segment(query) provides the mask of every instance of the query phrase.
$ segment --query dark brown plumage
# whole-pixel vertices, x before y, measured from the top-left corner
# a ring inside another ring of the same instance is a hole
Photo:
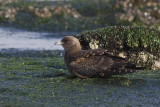
[[[57,44],[61,44],[64,48],[65,52],[65,54],[64,58],[65,64],[69,72],[73,75],[81,78],[100,77],[107,77],[113,75],[120,74],[124,74],[128,73],[137,72],[138,71],[135,65],[133,64],[129,64],[127,60],[123,58],[116,56],[113,55],[109,53],[105,50],[104,49],[86,50],[81,50],[81,46],[79,40],[76,38],[72,36],[66,36],[60,41],[62,42],[56,42],[55,45]]]

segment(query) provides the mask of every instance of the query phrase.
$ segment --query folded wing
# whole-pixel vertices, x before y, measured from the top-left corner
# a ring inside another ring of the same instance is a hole
[[[107,50],[100,49],[96,49],[98,50],[90,50],[86,51],[83,50],[76,53],[75,54],[72,59],[74,59],[68,64],[69,68],[69,69],[72,74],[82,78],[89,77],[106,77],[111,75],[120,74],[124,74],[130,72],[135,72],[135,70],[127,69],[126,68],[128,64],[128,61],[125,59],[120,57],[114,56],[106,51]]]

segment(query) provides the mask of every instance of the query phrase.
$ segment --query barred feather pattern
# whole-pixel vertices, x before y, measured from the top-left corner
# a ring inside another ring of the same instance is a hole
[[[71,74],[81,78],[101,77],[107,77],[113,75],[123,74],[137,72],[139,71],[132,68],[131,70],[128,65],[129,65],[127,60],[123,58],[117,56],[113,56],[112,54],[107,52],[106,50],[102,49],[98,49],[94,50],[81,50],[76,52],[72,55],[67,58],[65,58],[66,62],[65,60],[68,69]]]
[[[106,52],[108,51],[104,49],[86,50],[81,50],[81,46],[79,40],[76,38],[72,36],[66,36],[59,42],[54,43],[57,44],[61,44],[64,48],[65,52],[64,61],[66,66],[68,70],[71,74],[80,78],[88,78],[97,77],[95,78],[102,77],[107,77],[113,75],[123,74],[137,72],[139,71],[136,65],[128,63],[128,60],[125,59],[121,57],[115,56],[110,53]]]

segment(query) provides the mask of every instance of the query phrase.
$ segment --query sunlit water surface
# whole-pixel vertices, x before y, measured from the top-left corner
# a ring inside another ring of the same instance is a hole
[[[0,50],[5,49],[12,49],[29,50],[63,50],[63,47],[59,45],[54,45],[54,42],[62,40],[60,39],[62,38],[55,38],[50,36],[55,34],[50,33],[38,32],[32,32],[19,30],[15,29],[7,28],[0,28]]]

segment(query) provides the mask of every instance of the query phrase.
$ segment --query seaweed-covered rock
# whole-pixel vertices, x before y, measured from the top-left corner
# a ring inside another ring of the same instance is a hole
[[[144,27],[127,27],[121,26],[115,27],[117,26],[113,26],[111,27],[107,27],[89,31],[84,32],[76,35],[76,36],[80,41],[83,48],[83,49],[87,49],[104,48],[116,55],[129,59],[130,62],[133,63],[137,64],[138,67],[146,67],[152,69],[160,69],[160,32],[157,30],[152,28]]]

